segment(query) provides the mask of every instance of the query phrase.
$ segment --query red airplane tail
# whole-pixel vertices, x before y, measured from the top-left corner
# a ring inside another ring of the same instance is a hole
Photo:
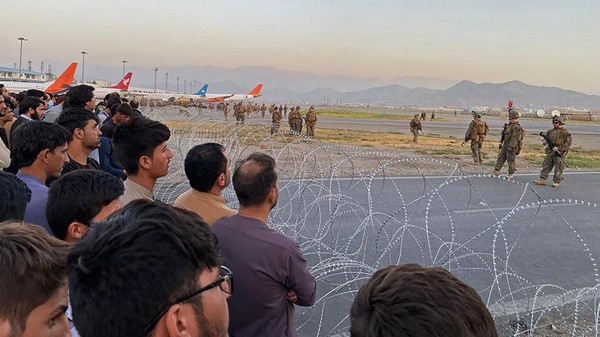
[[[130,84],[132,73],[130,72],[128,72],[118,84],[109,88],[114,89],[127,90]]]
[[[71,63],[67,68],[51,85],[46,88],[45,92],[50,94],[55,93],[59,93],[64,91],[68,89],[72,84],[77,66],[77,63]]]
[[[260,83],[253,89],[248,93],[248,95],[259,96],[262,89],[263,85],[264,84]]]

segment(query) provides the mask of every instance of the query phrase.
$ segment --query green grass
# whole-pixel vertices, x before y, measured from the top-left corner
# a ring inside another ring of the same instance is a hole
[[[412,115],[408,115],[391,113],[372,112],[360,111],[337,110],[318,110],[318,115],[322,117],[352,118],[371,119],[380,119],[403,120],[410,120],[412,117]]]

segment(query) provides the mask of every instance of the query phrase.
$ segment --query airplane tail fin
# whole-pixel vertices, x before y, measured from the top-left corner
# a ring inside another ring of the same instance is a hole
[[[248,95],[259,96],[260,96],[260,91],[262,90],[263,84],[261,83],[259,83],[255,88],[250,91]]]
[[[46,88],[45,92],[50,94],[55,93],[59,93],[69,88],[72,84],[77,66],[76,62],[69,65],[66,69],[51,85]]]
[[[194,95],[205,96],[207,91],[208,84],[204,84],[198,92],[194,93]]]
[[[127,90],[129,86],[131,80],[132,74],[131,72],[128,72],[118,84],[109,88],[114,89],[116,89]]]

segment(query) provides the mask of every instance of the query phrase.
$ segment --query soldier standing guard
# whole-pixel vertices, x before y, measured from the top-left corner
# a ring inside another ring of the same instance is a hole
[[[563,171],[566,164],[564,159],[568,152],[572,142],[572,137],[569,131],[564,126],[565,122],[565,118],[561,116],[554,116],[552,120],[553,122],[553,128],[544,133],[539,134],[544,138],[546,145],[545,151],[546,155],[543,161],[540,175],[540,179],[533,181],[539,185],[546,185],[546,181],[550,172],[554,167],[553,181],[552,186],[557,188],[563,179]]]
[[[410,125],[410,130],[413,135],[413,143],[417,143],[418,139],[419,131],[422,131],[422,128],[421,123],[419,119],[419,114],[415,114],[413,119],[410,122],[409,127]]]
[[[516,156],[520,154],[520,153],[525,132],[520,125],[518,121],[520,115],[517,110],[511,109],[509,112],[510,123],[505,123],[501,136],[498,157],[494,168],[493,175],[498,176],[505,161],[508,161],[508,179],[512,179],[514,174],[516,171]]]
[[[473,114],[473,119],[470,124],[468,129],[466,132],[464,140],[466,142],[470,141],[471,143],[472,156],[474,161],[474,164],[479,165],[482,163],[481,149],[486,136],[489,129],[486,123],[481,120],[481,116],[478,112]]]
[[[280,124],[282,117],[281,111],[275,106],[273,110],[272,116],[272,120],[271,135],[279,131]]]
[[[314,106],[311,106],[308,111],[306,116],[306,120],[307,136],[310,137],[314,137],[314,130],[316,123],[317,119],[317,115],[315,111]]]

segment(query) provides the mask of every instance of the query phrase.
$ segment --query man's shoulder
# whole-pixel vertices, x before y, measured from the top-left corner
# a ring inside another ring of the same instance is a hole
[[[213,230],[217,236],[223,235],[223,240],[227,240],[227,233],[234,232],[245,237],[245,239],[254,241],[278,247],[287,250],[294,249],[297,245],[296,241],[292,238],[270,227],[262,221],[241,216],[238,213],[233,215],[224,217],[219,219],[214,225]]]

